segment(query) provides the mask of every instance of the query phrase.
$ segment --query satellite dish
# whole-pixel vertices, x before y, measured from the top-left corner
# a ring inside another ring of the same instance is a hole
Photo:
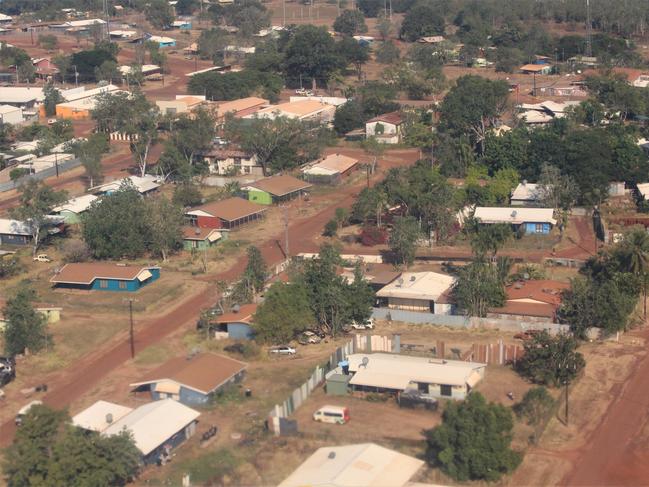
[[[369,362],[369,357],[363,357],[361,362],[361,366],[367,368],[367,366]]]

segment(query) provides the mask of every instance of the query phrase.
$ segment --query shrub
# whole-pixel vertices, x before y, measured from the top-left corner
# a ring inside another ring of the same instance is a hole
[[[388,232],[384,229],[372,226],[365,226],[361,231],[360,239],[363,246],[370,246],[379,245],[387,243],[388,239]]]

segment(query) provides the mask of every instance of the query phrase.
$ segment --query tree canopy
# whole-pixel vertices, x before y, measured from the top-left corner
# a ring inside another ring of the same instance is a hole
[[[10,357],[24,353],[27,349],[33,353],[39,352],[51,342],[51,338],[47,331],[47,318],[42,314],[35,310],[33,303],[36,298],[35,290],[25,285],[21,285],[12,297],[8,298],[2,312],[6,323],[4,331],[4,337],[5,353]]]

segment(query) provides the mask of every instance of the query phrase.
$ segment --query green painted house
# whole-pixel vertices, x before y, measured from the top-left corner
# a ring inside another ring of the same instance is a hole
[[[61,205],[54,208],[51,213],[53,215],[57,215],[63,218],[64,222],[67,224],[78,224],[80,221],[80,215],[89,209],[93,202],[97,200],[97,196],[88,194],[73,198]]]
[[[211,228],[189,227],[183,227],[183,245],[185,250],[190,251],[195,249],[198,250],[204,250],[216,244],[219,240],[224,239],[224,232]]]
[[[312,187],[312,184],[289,175],[279,175],[259,180],[243,188],[248,194],[248,200],[255,203],[266,205],[290,200],[300,196]]]

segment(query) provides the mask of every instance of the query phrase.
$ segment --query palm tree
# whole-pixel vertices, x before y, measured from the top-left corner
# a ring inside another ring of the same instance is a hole
[[[644,231],[640,229],[635,229],[626,236],[624,245],[626,252],[626,262],[627,270],[631,272],[642,279],[643,287],[643,310],[645,321],[647,317],[647,274],[649,271],[649,235]]]

